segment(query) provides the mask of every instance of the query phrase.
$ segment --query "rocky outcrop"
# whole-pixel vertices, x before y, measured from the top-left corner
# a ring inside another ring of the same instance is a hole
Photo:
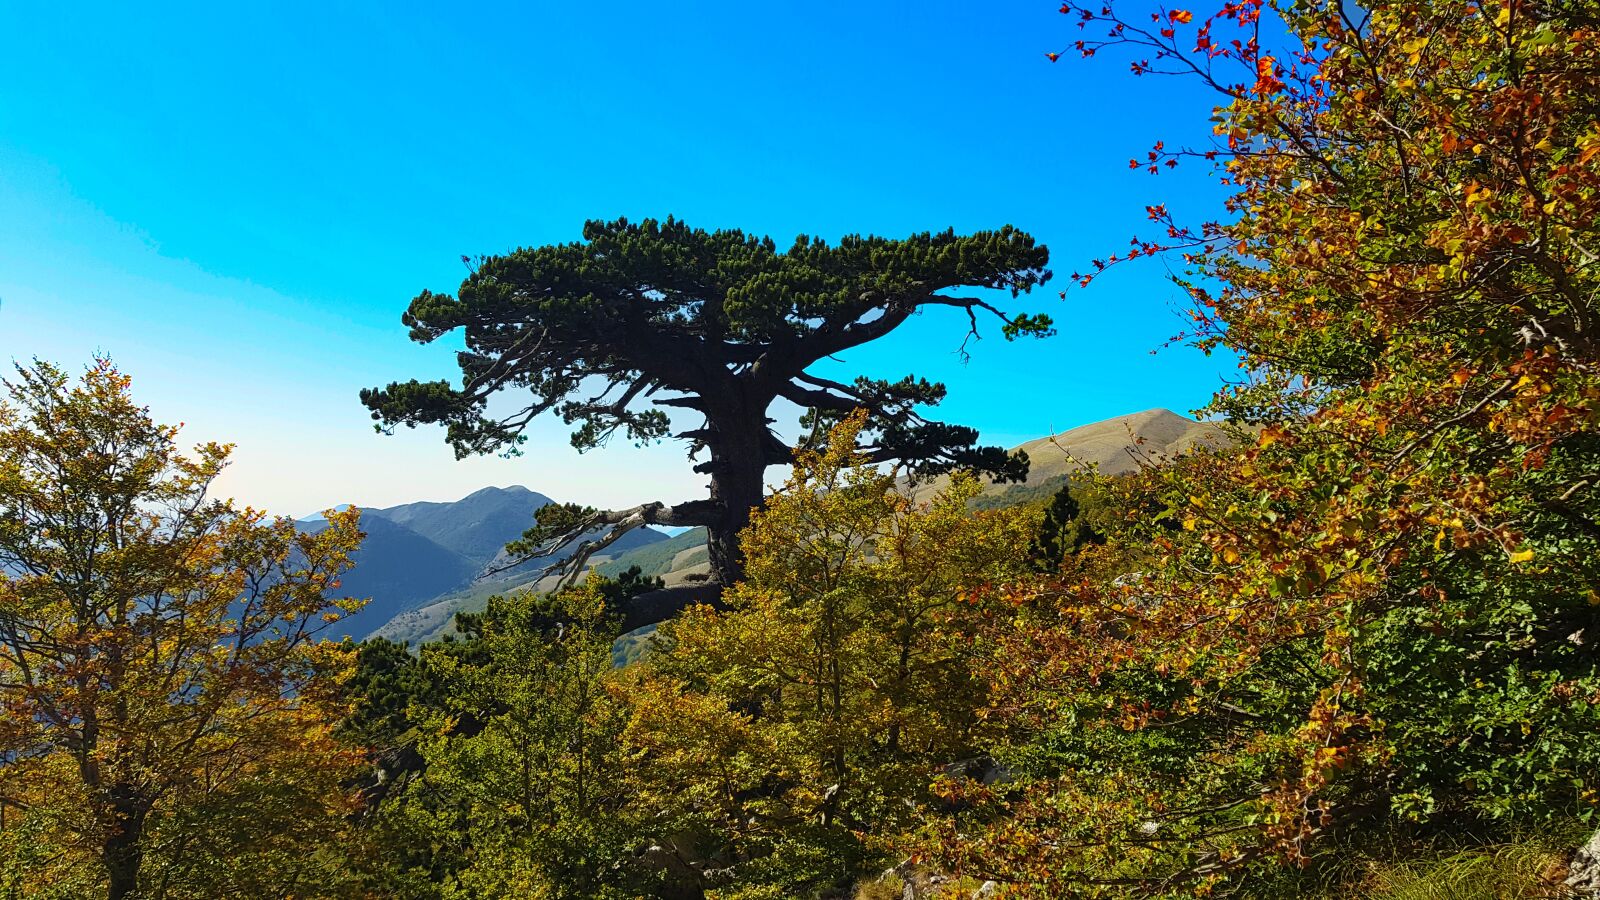
[[[1586,843],[1575,851],[1569,863],[1565,885],[1582,896],[1600,897],[1600,830],[1597,830]]]
[[[896,900],[983,900],[999,895],[999,884],[993,881],[986,881],[974,887],[974,879],[940,873],[907,860],[898,866],[886,870],[876,879],[869,883],[871,890],[858,892],[857,896],[892,898]]]

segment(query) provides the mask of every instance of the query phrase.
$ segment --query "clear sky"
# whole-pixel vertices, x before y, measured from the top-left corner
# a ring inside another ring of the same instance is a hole
[[[638,450],[622,441],[580,457],[557,420],[538,423],[523,458],[455,461],[436,430],[377,436],[355,396],[362,386],[450,374],[452,346],[410,344],[398,316],[418,289],[454,290],[465,272],[459,257],[576,238],[585,218],[677,216],[697,225],[793,236],[1022,226],[1050,246],[1058,279],[1022,306],[1051,312],[1061,328],[1057,338],[1009,346],[992,333],[963,365],[955,354],[965,323],[959,310],[930,311],[887,340],[846,357],[852,370],[889,378],[912,372],[946,382],[952,393],[935,417],[977,426],[988,441],[1009,445],[1083,423],[1161,405],[1183,412],[1201,406],[1232,367],[1183,347],[1150,354],[1178,329],[1182,300],[1159,263],[1124,269],[1059,300],[1068,273],[1151,232],[1142,209],[1158,201],[1194,218],[1217,215],[1218,194],[1201,172],[1152,177],[1126,167],[1156,140],[1200,142],[1208,132],[1210,99],[1178,81],[1133,78],[1120,59],[1047,61],[1076,31],[1048,0],[747,2],[60,4],[0,0],[0,360],[42,357],[75,367],[104,351],[135,378],[135,391],[163,421],[186,421],[186,437],[238,443],[225,494],[296,516],[340,502],[374,505],[458,497],[484,485],[521,483],[557,498],[607,505],[690,498],[701,490],[676,443]]]

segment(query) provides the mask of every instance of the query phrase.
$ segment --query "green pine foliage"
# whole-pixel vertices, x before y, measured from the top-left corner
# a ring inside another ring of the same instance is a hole
[[[1058,567],[1065,556],[1075,554],[1088,545],[1104,543],[1104,538],[1093,526],[1074,493],[1070,484],[1063,484],[1045,507],[1042,523],[1029,553],[1042,570],[1051,571]]]

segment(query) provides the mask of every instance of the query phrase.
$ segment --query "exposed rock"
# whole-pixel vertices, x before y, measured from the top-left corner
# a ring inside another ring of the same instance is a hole
[[[950,876],[930,871],[908,860],[884,872],[879,881],[889,881],[897,878],[902,884],[901,900],[934,900],[946,896],[946,888],[953,880]]]
[[[1575,851],[1569,864],[1565,885],[1584,896],[1600,897],[1600,830],[1597,830],[1586,843]]]
[[[986,881],[974,888],[975,879],[933,870],[908,860],[886,870],[869,882],[859,883],[858,887],[873,886],[869,896],[876,897],[895,896],[900,900],[983,900],[999,896],[1000,885],[993,881]]]
[[[968,778],[987,786],[1007,783],[1013,780],[1013,775],[1009,769],[987,756],[983,756],[949,763],[944,768],[945,774],[952,777]]]

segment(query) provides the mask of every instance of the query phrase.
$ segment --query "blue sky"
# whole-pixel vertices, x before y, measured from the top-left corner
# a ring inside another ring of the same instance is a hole
[[[1076,30],[1044,0],[892,2],[405,4],[34,4],[0,0],[0,359],[43,357],[74,366],[108,352],[134,377],[137,394],[165,421],[185,421],[189,438],[234,440],[240,448],[222,489],[243,501],[295,515],[340,502],[374,505],[460,496],[486,484],[522,483],[558,498],[606,504],[691,498],[702,489],[674,443],[640,450],[621,442],[579,457],[558,421],[540,422],[523,458],[455,461],[436,430],[376,436],[355,396],[362,386],[451,373],[450,347],[411,345],[397,319],[418,289],[454,290],[465,271],[459,257],[576,238],[584,219],[676,215],[702,227],[738,227],[776,237],[980,229],[1015,223],[1050,245],[1057,280],[1020,306],[1057,317],[1059,337],[1012,346],[991,334],[963,365],[954,352],[965,328],[958,310],[930,311],[887,340],[846,357],[852,370],[888,378],[914,371],[951,387],[936,417],[977,426],[988,441],[1009,445],[1067,427],[1160,405],[1185,412],[1203,404],[1232,366],[1183,347],[1150,354],[1179,327],[1180,298],[1159,262],[1125,269],[1058,300],[1068,273],[1150,231],[1142,209],[1158,201],[1194,218],[1216,215],[1220,194],[1201,171],[1151,177],[1126,167],[1156,140],[1202,142],[1212,101],[1183,82],[1133,78],[1119,59],[1046,61]]]

